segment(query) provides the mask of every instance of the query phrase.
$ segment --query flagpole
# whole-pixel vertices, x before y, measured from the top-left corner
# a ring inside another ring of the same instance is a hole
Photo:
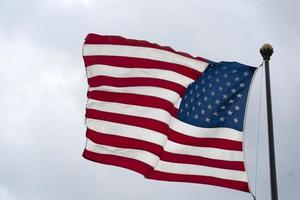
[[[270,174],[270,178],[271,194],[272,200],[278,200],[277,184],[276,171],[275,153],[274,144],[273,122],[272,111],[271,90],[270,81],[270,77],[269,62],[270,58],[273,53],[273,47],[269,44],[265,44],[261,47],[260,52],[264,60],[265,72],[266,93],[267,106],[267,110],[268,128],[269,151],[269,156]]]

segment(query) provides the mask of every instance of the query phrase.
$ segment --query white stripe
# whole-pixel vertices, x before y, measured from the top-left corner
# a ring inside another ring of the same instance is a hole
[[[83,55],[86,56],[100,55],[113,56],[121,56],[141,58],[149,59],[172,63],[183,65],[189,67],[198,71],[203,72],[208,65],[208,63],[194,59],[183,56],[178,54],[163,50],[153,48],[145,47],[140,47],[121,45],[99,45],[85,44],[83,48]]]
[[[157,171],[165,172],[169,173],[178,174],[194,175],[209,176],[224,179],[234,180],[247,182],[247,176],[246,172],[242,171],[232,170],[217,168],[210,167],[198,165],[188,164],[174,163],[162,161],[160,160],[157,165],[155,169]]]
[[[143,150],[131,149],[121,148],[104,145],[97,144],[88,139],[87,140],[86,145],[86,149],[89,151],[100,154],[105,154],[119,156],[135,159],[145,163],[153,167],[154,166],[156,165],[159,159],[159,157],[154,154],[151,153]]]
[[[89,87],[89,91],[96,91],[94,90],[101,91],[106,91],[118,93],[122,93],[137,94],[144,95],[161,98],[166,100],[173,104],[175,107],[179,108],[178,102],[181,98],[178,93],[177,93],[172,90],[167,89],[158,87],[144,86],[121,87],[104,86],[101,86],[97,87]]]
[[[171,153],[185,154],[220,160],[237,161],[243,161],[243,153],[240,151],[222,150],[224,149],[213,148],[199,147],[179,144],[174,142],[168,141],[166,136],[158,132],[151,130],[139,127],[123,124],[106,121],[86,118],[86,124],[89,129],[106,134],[121,136],[136,139],[153,143],[161,146],[165,148],[165,150]]]
[[[106,134],[126,137],[140,140],[145,141],[163,146],[167,140],[167,136],[161,133],[151,130],[139,127],[123,124],[106,121],[87,118],[86,121],[86,125],[89,129]]]
[[[175,118],[172,118],[171,122],[170,120],[170,126],[172,129],[184,134],[195,137],[212,138],[219,138],[232,140],[237,141],[243,141],[243,133],[244,132],[233,129],[224,127],[220,128],[205,128],[192,125],[181,121]]]
[[[220,149],[216,148],[208,147],[198,147],[187,145],[176,143],[172,141],[168,140],[164,148],[165,151],[172,153],[185,155],[200,156],[208,158],[223,160],[230,161],[244,161],[244,156],[242,151],[237,151]]]
[[[96,64],[98,65],[92,65],[86,68],[87,76],[89,78],[90,78],[101,75],[106,76],[122,78],[134,78],[138,77],[147,78],[153,78],[165,80],[173,82],[181,85],[185,87],[186,87],[195,80],[175,72],[166,70],[158,69],[153,69],[133,68],[129,68],[117,67],[106,65],[102,65]]]
[[[175,104],[175,106],[178,110],[180,107],[180,103],[181,105],[182,98],[177,99],[177,102]]]
[[[243,141],[243,136],[242,132],[229,128],[203,128],[195,126],[182,122],[179,120],[170,116],[170,114],[166,111],[161,109],[142,106],[131,105],[118,103],[100,101],[89,99],[87,105],[87,109],[93,109],[102,111],[107,112],[116,113],[133,116],[143,117],[153,119],[169,124],[170,128],[185,135],[191,136],[199,138],[214,138],[227,139],[237,141]]]
[[[208,176],[225,179],[240,181],[247,181],[247,177],[245,172],[236,170],[231,170],[211,167],[191,164],[186,164],[167,162],[159,160],[159,157],[149,152],[142,150],[123,148],[115,147],[104,145],[97,144],[88,139],[87,140],[86,149],[89,151],[100,154],[113,155],[137,160],[147,164],[153,167],[157,171],[179,174]]]
[[[162,109],[145,107],[146,106],[138,106],[119,103],[100,101],[92,99],[88,99],[87,108],[101,111],[119,114],[122,114],[132,116],[143,117],[151,119],[154,119],[163,122],[167,124],[170,119],[170,114],[166,111]]]

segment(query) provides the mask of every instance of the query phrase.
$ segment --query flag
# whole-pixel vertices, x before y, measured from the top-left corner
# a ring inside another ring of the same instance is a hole
[[[83,48],[83,56],[88,82],[88,100],[86,110],[87,141],[83,154],[84,158],[100,163],[123,167],[142,174],[146,178],[167,181],[186,182],[206,184],[234,189],[249,193],[248,180],[244,163],[243,140],[243,125],[248,92],[255,68],[235,62],[214,62],[198,57],[193,57],[188,54],[176,51],[171,48],[145,41],[129,39],[117,36],[104,36],[93,34],[87,34]]]

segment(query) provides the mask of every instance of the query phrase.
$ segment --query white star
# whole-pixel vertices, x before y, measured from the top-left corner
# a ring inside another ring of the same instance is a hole
[[[193,102],[195,100],[192,98],[191,97],[190,102]]]
[[[243,95],[239,93],[237,96],[239,98],[243,97],[241,96]]]
[[[212,105],[208,104],[210,105],[207,106],[209,110],[212,109]]]
[[[238,119],[236,118],[234,118],[234,123],[238,123]]]
[[[192,107],[192,111],[195,111],[195,107]]]
[[[225,70],[228,68],[225,66],[222,67],[224,71]]]
[[[205,114],[205,110],[202,109],[201,112],[202,115]]]
[[[229,75],[225,73],[224,76],[224,78],[227,78],[228,76]]]
[[[189,113],[189,112],[187,112],[186,114],[188,117]]]
[[[211,88],[213,86],[210,82],[209,87]]]
[[[219,98],[218,100],[217,98],[215,101],[215,104],[219,104],[220,102]]]
[[[225,93],[223,96],[223,99],[227,99],[228,97]]]
[[[229,103],[233,103],[234,101],[235,100],[231,99],[230,98]]]
[[[218,73],[217,69],[215,72],[215,75],[219,74]]]
[[[235,110],[238,110],[236,111],[240,110],[240,108],[237,104],[235,107],[234,105]]]
[[[196,96],[199,97],[200,95],[198,92]]]
[[[215,92],[211,92],[211,96],[214,96],[215,94]]]
[[[231,85],[231,82],[227,82],[226,85],[229,86]]]
[[[232,115],[234,113],[230,110],[226,112],[229,114],[227,115]]]
[[[233,93],[237,92],[235,91],[237,90],[233,88],[231,91]]]
[[[218,116],[218,113],[216,112],[213,113],[214,116]]]
[[[240,86],[242,88],[246,85],[243,83],[241,83]]]
[[[250,74],[248,72],[244,72],[244,76],[248,76]]]
[[[239,77],[235,77],[235,81],[239,81],[241,79]]]
[[[196,104],[199,106],[202,104],[200,101]]]
[[[236,70],[232,70],[232,73],[236,73],[238,71]]]
[[[219,118],[222,123],[225,119],[224,117],[223,117],[221,117]]]
[[[184,99],[187,99],[187,96],[184,96]]]
[[[181,114],[183,111],[182,107],[180,110]]]
[[[190,90],[190,94],[193,94],[193,90]]]
[[[197,90],[199,86],[197,85],[195,87]]]
[[[194,116],[195,119],[198,119],[199,117],[196,113]]]
[[[186,102],[185,107],[186,108],[188,108],[188,104]]]
[[[220,90],[218,91],[222,91],[223,89],[223,87],[221,85],[218,89]]]
[[[206,117],[208,118],[205,118],[206,123],[207,122],[210,122],[210,118]]]
[[[207,101],[208,99],[209,98],[205,96],[204,99],[204,101]]]
[[[204,88],[203,87],[202,92],[205,93],[206,89]]]
[[[209,74],[208,79],[211,79],[211,75],[210,76]]]
[[[217,83],[221,81],[217,78],[216,81]]]
[[[219,107],[223,110],[227,107],[224,106]]]

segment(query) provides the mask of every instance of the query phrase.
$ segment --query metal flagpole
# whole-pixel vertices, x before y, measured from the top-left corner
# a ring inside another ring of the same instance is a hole
[[[273,49],[271,45],[269,44],[265,44],[261,47],[260,52],[264,60],[265,72],[266,91],[267,109],[268,129],[269,150],[269,156],[270,172],[270,176],[271,194],[272,200],[278,200],[277,184],[276,171],[275,153],[274,144],[273,122],[272,111],[271,92],[270,81],[270,77],[269,62],[270,58],[273,53]]]

